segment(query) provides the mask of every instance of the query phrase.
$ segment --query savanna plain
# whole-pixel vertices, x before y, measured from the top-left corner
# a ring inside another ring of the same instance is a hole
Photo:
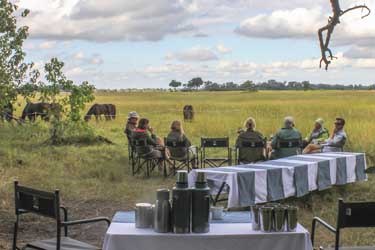
[[[305,137],[312,128],[315,118],[322,117],[325,121],[325,126],[331,131],[335,117],[343,117],[347,120],[346,131],[349,137],[345,151],[366,152],[368,165],[372,167],[375,162],[375,92],[371,91],[261,91],[257,92],[173,92],[97,93],[94,103],[111,103],[116,105],[118,115],[115,121],[96,121],[92,119],[89,123],[96,133],[112,141],[112,144],[50,146],[45,143],[49,136],[49,124],[41,121],[20,125],[0,122],[0,249],[11,249],[11,243],[14,218],[14,205],[13,182],[16,178],[23,185],[49,190],[60,189],[63,204],[69,208],[72,219],[100,216],[112,217],[116,210],[132,210],[136,202],[153,202],[155,198],[155,189],[164,187],[173,188],[174,177],[164,178],[156,173],[148,180],[142,176],[132,176],[128,158],[127,141],[123,132],[128,111],[137,111],[141,116],[150,119],[151,124],[159,138],[168,135],[170,124],[173,120],[182,120],[182,107],[187,104],[193,105],[196,113],[194,121],[183,123],[186,134],[194,144],[199,146],[200,137],[229,137],[233,146],[239,128],[247,117],[252,116],[257,120],[257,129],[268,137],[281,127],[283,118],[290,115],[295,118],[297,127]],[[368,181],[329,189],[321,192],[316,192],[299,199],[289,199],[281,202],[298,205],[300,222],[310,230],[313,216],[319,216],[336,225],[337,198],[353,201],[368,201],[375,200],[375,178],[370,175]],[[55,231],[51,221],[27,215],[21,222],[20,243],[36,239],[53,237]],[[105,233],[105,225],[74,227],[70,236],[95,244],[100,245]],[[343,245],[375,245],[374,230],[360,229],[356,230],[345,230],[342,239]],[[317,245],[333,245],[334,237],[322,229],[318,229]],[[16,108],[16,116],[20,115],[25,104],[22,100]]]

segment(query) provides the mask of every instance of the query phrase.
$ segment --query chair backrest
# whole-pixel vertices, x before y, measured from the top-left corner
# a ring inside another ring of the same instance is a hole
[[[279,140],[278,143],[277,147],[280,148],[300,148],[302,144],[302,141],[299,139],[292,139],[290,140]]]
[[[201,138],[201,147],[204,148],[229,148],[229,138],[227,137],[225,138]]]
[[[238,146],[238,148],[265,148],[267,144],[267,140],[265,137],[265,139],[261,141],[257,140],[258,141],[248,140],[242,140]]]
[[[55,219],[59,221],[60,219],[60,214],[59,209],[60,204],[59,197],[59,189],[54,192],[48,192],[34,189],[18,185],[18,181],[14,181],[15,189],[15,208],[16,216],[26,212],[28,213],[32,213],[51,218]]]
[[[241,140],[239,141],[239,145],[237,145],[237,149],[236,153],[237,157],[237,163],[240,164],[245,164],[265,160],[264,150],[266,147],[267,143],[267,139],[266,138],[261,141],[257,140]]]
[[[187,143],[183,141],[169,140],[166,138],[164,138],[165,146],[169,148],[187,148],[189,147],[185,144]]]
[[[337,227],[338,229],[343,228],[370,227],[375,227],[375,202],[357,202],[347,203],[340,199],[338,206],[338,216]]]

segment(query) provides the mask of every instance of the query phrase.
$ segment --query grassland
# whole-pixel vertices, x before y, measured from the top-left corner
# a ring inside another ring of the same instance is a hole
[[[297,128],[305,135],[309,132],[314,120],[319,117],[325,118],[327,129],[331,129],[334,118],[340,116],[346,118],[347,122],[346,130],[349,135],[346,151],[367,152],[369,165],[373,164],[375,159],[375,146],[372,141],[375,136],[375,93],[368,91],[266,91],[257,93],[239,92],[160,93],[145,93],[97,94],[95,103],[112,103],[116,105],[119,115],[117,121],[107,122],[89,121],[96,133],[113,141],[115,145],[99,145],[83,147],[69,146],[51,147],[42,143],[48,138],[48,124],[41,122],[19,126],[0,123],[0,249],[9,249],[13,217],[12,182],[16,177],[23,184],[46,189],[60,188],[64,200],[80,218],[89,215],[100,215],[112,216],[115,210],[131,209],[136,201],[153,201],[155,188],[173,186],[173,177],[167,180],[157,176],[147,179],[131,176],[127,156],[127,143],[123,134],[123,129],[127,113],[134,110],[151,120],[151,125],[161,138],[168,133],[171,120],[182,119],[182,107],[186,104],[192,104],[197,112],[194,122],[184,124],[186,134],[197,146],[201,136],[229,136],[233,144],[237,130],[249,115],[257,119],[257,129],[267,136],[275,133],[280,126],[284,116],[291,115],[295,117]],[[313,194],[302,200],[288,200],[289,203],[295,203],[300,206],[301,222],[310,229],[312,216],[320,216],[335,224],[337,198],[342,197],[351,200],[374,200],[375,180],[370,176],[368,183],[358,183]],[[374,230],[346,230],[343,237],[344,244],[375,244]],[[317,235],[323,245],[333,244],[332,237],[322,232]],[[96,242],[96,237],[92,238],[76,229],[73,235]],[[24,241],[34,237],[33,232],[26,228],[22,231],[32,236],[20,238]],[[48,234],[49,229],[42,228],[37,234]],[[17,108],[17,115],[21,112],[23,104]],[[30,219],[29,223],[36,223],[35,219]],[[101,231],[97,235],[105,233]]]

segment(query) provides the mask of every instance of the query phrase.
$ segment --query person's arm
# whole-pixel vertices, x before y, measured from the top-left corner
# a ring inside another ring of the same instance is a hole
[[[151,133],[151,135],[147,134],[147,144],[155,146],[157,146],[157,138],[155,134]]]
[[[343,134],[337,134],[337,135],[332,138],[334,139],[331,139],[327,140],[327,142],[328,146],[337,147],[343,147],[345,144],[346,140],[346,136]]]
[[[183,139],[186,146],[189,147],[191,146],[191,141],[184,135],[183,134]]]
[[[272,138],[271,144],[272,148],[276,148],[277,146],[278,139],[279,135],[279,132],[275,133],[277,134]]]

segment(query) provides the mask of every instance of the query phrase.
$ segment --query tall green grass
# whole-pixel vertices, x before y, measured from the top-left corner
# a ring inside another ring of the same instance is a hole
[[[136,201],[153,201],[155,188],[173,187],[173,178],[165,179],[158,176],[147,179],[140,176],[131,177],[127,153],[127,142],[123,133],[127,112],[136,111],[143,117],[148,117],[158,136],[163,137],[168,134],[171,120],[182,120],[182,107],[187,104],[193,105],[196,112],[194,121],[184,123],[186,134],[198,146],[200,142],[200,137],[216,137],[229,136],[233,145],[237,134],[236,132],[249,115],[257,120],[257,129],[268,137],[281,127],[283,118],[288,115],[294,116],[297,127],[305,137],[312,127],[316,118],[321,117],[325,119],[327,128],[331,130],[334,119],[339,116],[344,117],[347,122],[346,130],[349,136],[349,141],[346,147],[347,151],[367,152],[369,165],[373,164],[375,159],[375,145],[372,140],[375,136],[375,93],[368,91],[262,91],[257,93],[241,92],[205,92],[183,93],[143,93],[97,94],[95,103],[114,103],[120,116],[114,121],[109,122],[103,121],[97,123],[94,119],[89,122],[96,133],[113,141],[116,145],[72,146],[53,147],[42,144],[47,140],[49,125],[43,122],[20,126],[0,123],[0,210],[7,211],[8,215],[12,214],[12,181],[16,178],[24,184],[45,189],[59,188],[62,192],[63,198],[73,200],[92,200],[99,201],[103,204],[127,204],[116,210],[131,209]],[[288,201],[299,204],[302,223],[309,228],[313,216],[321,216],[333,223],[335,222],[337,197],[353,200],[375,200],[375,190],[373,178],[366,183],[357,183],[316,193],[302,201],[293,199]],[[347,244],[375,244],[372,230],[349,230],[344,233],[343,242]],[[333,238],[321,231],[318,235],[321,243],[329,244]],[[23,104],[16,109],[16,114],[21,115]]]

